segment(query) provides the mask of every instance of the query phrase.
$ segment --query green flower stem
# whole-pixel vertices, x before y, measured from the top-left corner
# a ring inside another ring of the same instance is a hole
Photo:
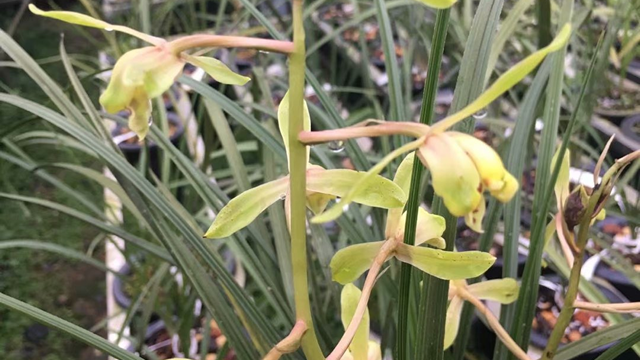
[[[444,9],[437,12],[435,27],[430,55],[429,64],[422,101],[420,123],[425,124],[430,124],[433,118],[439,71],[449,23],[450,9]],[[408,358],[407,350],[409,345],[408,338],[408,326],[409,322],[408,315],[412,267],[408,264],[403,263],[401,267],[398,313],[398,322],[396,342],[396,360],[403,360]],[[412,169],[411,184],[407,206],[404,243],[413,244],[416,234],[417,219],[420,199],[419,198],[421,181],[424,168],[421,161],[415,161]],[[426,351],[420,351],[425,358],[429,358]],[[443,339],[440,343],[440,352],[442,352]],[[421,307],[420,315],[426,316]],[[422,341],[416,341],[416,344],[426,344]],[[444,336],[444,329],[442,329],[442,336]]]
[[[303,321],[306,325],[307,329],[301,340],[301,345],[306,358],[310,360],[320,360],[324,358],[318,342],[313,324],[309,295],[308,278],[306,223],[306,169],[307,165],[306,148],[298,139],[298,135],[303,129],[303,114],[305,63],[305,37],[302,12],[303,6],[303,0],[292,0],[294,52],[290,56],[289,79],[289,112],[290,116],[289,135],[290,157],[289,161],[290,175],[290,214],[291,252],[293,276],[294,301],[297,321]]]
[[[177,54],[183,51],[195,48],[205,47],[228,48],[250,48],[274,52],[289,54],[295,51],[293,42],[249,37],[202,34],[195,35],[185,36],[172,41],[166,45],[172,53]]]

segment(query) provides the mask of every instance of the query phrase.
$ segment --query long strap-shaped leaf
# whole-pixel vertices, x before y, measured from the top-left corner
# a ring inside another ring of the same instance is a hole
[[[51,110],[33,102],[12,95],[0,94],[0,101],[9,103],[20,107],[46,120],[65,131],[91,148],[123,176],[173,225],[190,245],[194,247],[213,269],[225,286],[236,299],[252,309],[254,306],[228,273],[222,261],[212,256],[203,244],[199,234],[194,233],[189,224],[180,220],[180,216],[176,211],[146,179],[120,155],[87,131],[70,122],[60,115]],[[164,244],[174,256],[181,268],[194,284],[202,296],[202,299],[214,315],[222,330],[228,333],[229,339],[238,351],[243,351],[248,358],[256,357],[255,347],[248,341],[244,335],[234,334],[231,329],[239,323],[238,319],[232,320],[229,316],[236,317],[225,302],[219,302],[219,296],[214,296],[220,289],[205,274],[200,266],[194,266],[197,262],[182,240],[173,236],[164,236]],[[277,341],[277,334],[271,334],[273,343]]]
[[[21,313],[36,321],[49,327],[57,329],[66,333],[80,341],[89,345],[119,360],[141,360],[143,359],[123,349],[103,338],[89,331],[37,308],[0,292],[0,305]]]

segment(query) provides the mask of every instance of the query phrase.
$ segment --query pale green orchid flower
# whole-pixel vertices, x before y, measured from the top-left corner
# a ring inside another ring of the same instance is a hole
[[[287,224],[290,217],[289,195],[289,175],[282,178],[264,184],[244,192],[233,199],[218,213],[213,223],[203,237],[208,238],[220,238],[227,237],[248,225],[261,213],[278,200],[284,199]],[[367,173],[344,169],[335,169],[327,170],[317,165],[308,164],[306,172],[307,176],[307,205],[316,214],[322,212],[329,201],[346,195],[353,183],[359,182]],[[353,201],[369,206],[391,209],[403,206],[406,200],[406,196],[402,189],[392,181],[377,175],[366,184],[362,192],[355,197]],[[280,104],[278,114],[279,126],[281,134],[288,134],[289,118],[289,97],[287,93]],[[310,129],[310,118],[306,103],[304,107],[303,126],[306,130]],[[288,136],[282,135],[288,158],[289,152]],[[309,158],[309,152],[307,148],[307,162]]]
[[[463,216],[468,226],[478,232],[482,231],[481,225],[485,209],[483,191],[486,190],[501,202],[507,202],[518,192],[519,186],[517,179],[506,171],[498,154],[486,144],[470,135],[449,131],[447,129],[483,109],[534,70],[547,55],[564,47],[571,35],[571,26],[566,24],[549,45],[533,53],[499,77],[488,89],[469,105],[432,126],[411,122],[387,122],[370,120],[349,128],[314,132],[307,131],[300,134],[299,139],[306,144],[313,144],[334,141],[341,141],[364,136],[380,136],[398,134],[413,137],[417,139],[395,150],[386,156],[368,172],[372,176],[382,171],[395,157],[416,149],[421,162],[430,170],[435,193],[441,197],[450,213],[457,216]],[[312,222],[320,223],[332,220],[340,216],[343,207],[360,193],[362,185],[369,181],[366,177],[354,185],[346,196],[342,198],[340,204],[313,218]]]
[[[389,249],[382,262],[394,257],[401,261],[412,265],[434,276],[447,280],[468,278],[478,276],[485,272],[494,263],[495,259],[491,254],[474,251],[458,253],[439,250],[445,248],[445,240],[441,237],[445,229],[445,221],[443,217],[431,214],[421,208],[419,209],[416,233],[416,238],[412,240],[414,245],[404,244],[404,232],[406,216],[399,207],[388,211],[387,222],[385,232],[386,240],[352,245],[340,250],[335,254],[330,263],[333,280],[342,284],[351,283],[358,279],[365,271],[370,269],[383,248]],[[412,168],[415,156],[411,153],[403,161],[399,167],[393,181],[404,191],[408,192]],[[425,244],[436,248],[424,247]]]
[[[519,288],[517,281],[511,278],[505,278],[479,282],[471,285],[467,285],[466,281],[462,280],[451,281],[449,289],[449,304],[447,310],[445,327],[444,350],[452,345],[458,333],[461,313],[464,301],[470,301],[474,306],[479,307],[482,313],[486,313],[486,308],[482,305],[481,300],[491,300],[503,304],[509,304],[516,300],[518,296]]]
[[[293,48],[290,42],[230,36],[203,35],[193,35],[180,38],[170,42],[135,30],[124,26],[114,25],[80,13],[64,11],[42,11],[31,3],[28,8],[34,14],[59,20],[69,23],[111,31],[122,32],[136,37],[152,45],[127,52],[116,62],[107,88],[100,98],[100,102],[107,112],[116,113],[126,109],[130,111],[129,128],[137,134],[141,141],[148,132],[152,108],[150,100],[167,91],[181,73],[186,63],[190,63],[205,70],[212,78],[221,83],[233,85],[243,85],[248,82],[249,78],[235,73],[217,59],[209,57],[188,55],[183,51],[197,47],[251,47],[280,52],[289,53]]]
[[[366,321],[366,305],[377,277],[384,263],[394,257],[431,275],[446,280],[464,279],[478,276],[485,272],[495,261],[495,257],[487,253],[472,251],[460,253],[440,250],[446,245],[441,236],[445,229],[445,221],[443,217],[430,214],[420,207],[417,222],[416,235],[412,245],[404,243],[404,232],[406,217],[401,208],[393,208],[388,211],[385,233],[386,241],[370,242],[349,246],[338,251],[331,260],[330,265],[333,280],[342,284],[350,284],[359,278],[365,271],[369,270],[351,324],[346,328],[342,339],[326,360],[335,360],[344,359],[348,346],[352,352],[353,345],[362,350],[364,341],[357,339],[361,327],[368,328],[357,321]],[[408,192],[415,155],[410,153],[401,163],[393,180],[404,192]],[[438,249],[423,246],[425,243]]]

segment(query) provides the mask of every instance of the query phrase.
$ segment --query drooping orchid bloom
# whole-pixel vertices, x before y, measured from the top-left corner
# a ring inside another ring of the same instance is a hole
[[[380,344],[374,341],[369,339],[370,329],[369,312],[367,308],[357,328],[356,333],[348,349],[340,360],[382,360]],[[346,284],[343,288],[341,294],[341,320],[346,331],[354,317],[358,303],[362,293],[354,284]]]
[[[126,52],[116,63],[107,88],[100,98],[100,102],[107,112],[114,113],[127,109],[130,111],[129,128],[137,134],[140,140],[144,139],[148,131],[152,107],[150,99],[157,97],[168,90],[187,63],[201,68],[214,79],[221,83],[233,85],[243,85],[251,79],[235,73],[216,58],[190,55],[184,51],[200,47],[248,47],[277,52],[289,53],[294,50],[291,42],[244,37],[200,34],[187,36],[171,41],[143,33],[125,26],[111,24],[80,13],[64,11],[42,11],[31,3],[28,8],[34,14],[59,20],[69,23],[111,31],[119,31],[136,37],[152,45]]]
[[[389,122],[369,120],[349,128],[314,132],[306,131],[300,133],[299,138],[305,145],[368,136],[380,136],[398,134],[409,136],[417,139],[391,152],[368,172],[371,175],[377,174],[385,168],[388,163],[401,154],[417,149],[418,156],[425,167],[429,168],[435,193],[442,198],[447,209],[455,216],[463,216],[468,226],[477,231],[482,231],[481,224],[485,209],[483,194],[485,190],[502,202],[507,202],[515,195],[519,188],[517,179],[506,171],[498,154],[486,144],[472,136],[447,129],[481,110],[521,80],[538,66],[547,54],[561,49],[569,39],[571,32],[571,25],[565,25],[553,41],[548,46],[537,51],[530,55],[501,76],[487,90],[468,106],[432,126],[413,122]],[[332,220],[340,216],[343,207],[361,192],[361,188],[369,181],[366,177],[354,184],[349,193],[341,199],[340,204],[313,218],[312,222],[320,223]]]
[[[480,310],[481,313],[485,313],[486,309],[482,304],[480,300],[490,300],[495,301],[501,304],[510,304],[518,298],[519,286],[516,280],[511,278],[504,278],[484,281],[468,285],[465,280],[454,280],[450,282],[449,293],[449,303],[446,316],[444,344],[444,349],[449,348],[453,343],[457,335],[459,328],[459,322],[464,301],[469,301]],[[503,341],[501,334],[498,334]],[[490,325],[493,323],[489,321]]]
[[[460,252],[452,252],[439,250],[445,248],[445,241],[441,236],[445,229],[445,221],[443,217],[431,214],[420,207],[417,221],[416,238],[412,240],[413,245],[404,243],[406,214],[401,207],[388,210],[384,241],[368,242],[349,246],[338,251],[332,259],[330,265],[333,280],[347,286],[359,278],[364,272],[368,271],[359,301],[351,319],[352,324],[346,327],[344,335],[332,353],[328,356],[326,360],[343,360],[348,347],[352,352],[354,347],[363,349],[363,341],[357,339],[360,330],[363,326],[359,321],[367,322],[366,309],[368,300],[377,277],[384,263],[394,257],[431,275],[446,280],[459,280],[478,276],[485,272],[496,260],[491,254],[476,251]],[[414,154],[410,154],[401,162],[393,181],[405,192],[409,192],[412,167],[415,160]],[[425,244],[436,247],[435,249],[425,246]]]
[[[285,211],[288,224],[290,218],[289,193],[289,175],[264,184],[244,192],[233,199],[218,213],[213,223],[203,237],[208,238],[220,238],[227,237],[248,225],[263,211],[278,200],[285,199]],[[346,196],[353,183],[359,182],[367,173],[344,169],[333,169],[327,170],[317,165],[309,164],[309,150],[307,146],[307,206],[316,214],[322,212],[331,199]],[[387,208],[397,208],[403,206],[406,200],[406,196],[402,189],[393,182],[380,176],[374,176],[365,186],[364,191],[353,198],[355,202],[374,207]],[[278,114],[279,128],[284,141],[287,157],[289,157],[288,131],[289,127],[289,97],[287,93],[279,105]],[[309,112],[305,102],[304,107],[303,125],[305,130],[309,130],[311,126]]]

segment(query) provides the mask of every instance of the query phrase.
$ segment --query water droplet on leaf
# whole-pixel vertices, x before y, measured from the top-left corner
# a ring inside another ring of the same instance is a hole
[[[104,27],[104,30],[109,32],[113,31],[113,28],[106,27],[105,29]]]
[[[344,141],[336,140],[337,141],[332,141],[328,143],[328,147],[332,152],[336,153],[340,152],[344,150]]]
[[[476,119],[482,119],[486,118],[488,113],[487,113],[486,109],[482,109],[473,114],[473,117]]]

